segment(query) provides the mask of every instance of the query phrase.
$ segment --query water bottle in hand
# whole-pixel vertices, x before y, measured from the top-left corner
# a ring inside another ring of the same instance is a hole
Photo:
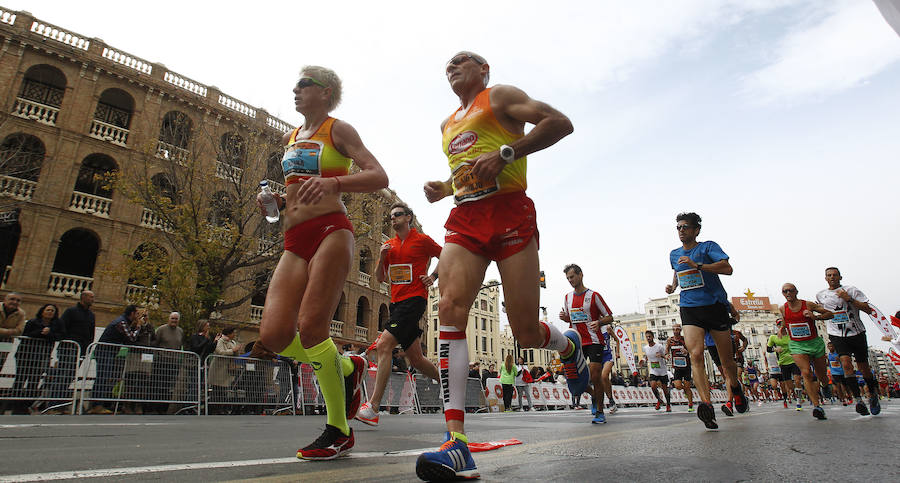
[[[259,182],[260,190],[260,199],[265,209],[266,213],[265,218],[270,223],[275,223],[279,220],[280,214],[278,204],[268,185],[267,179]]]

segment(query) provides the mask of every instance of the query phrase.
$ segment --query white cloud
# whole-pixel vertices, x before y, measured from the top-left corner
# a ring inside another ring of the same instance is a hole
[[[773,62],[746,77],[744,84],[744,94],[761,103],[786,102],[818,98],[860,85],[900,58],[900,41],[881,16],[873,3],[856,0],[851,0],[830,5],[823,19],[817,23],[800,25],[780,41],[775,53]]]

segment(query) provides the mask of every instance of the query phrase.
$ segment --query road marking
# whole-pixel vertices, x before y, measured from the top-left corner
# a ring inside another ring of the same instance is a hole
[[[0,425],[0,429],[32,428],[39,427],[44,427],[48,428],[57,427],[84,427],[88,426],[92,427],[103,426],[107,427],[130,426],[156,426],[173,425],[177,423],[162,422],[157,423],[61,423],[57,424],[45,423],[7,424]]]
[[[0,475],[0,482],[21,482],[44,481],[85,478],[104,478],[149,473],[227,468],[253,466],[304,463],[309,461],[293,457],[286,458],[258,459],[253,460],[191,463],[149,466],[68,471],[12,475]],[[348,454],[345,458],[354,458],[397,457],[414,456],[426,451],[433,451],[438,448],[423,448],[418,449],[390,452],[361,452]]]

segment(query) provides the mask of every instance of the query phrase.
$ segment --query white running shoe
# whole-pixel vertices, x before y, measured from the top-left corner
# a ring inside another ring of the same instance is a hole
[[[617,405],[614,403],[608,407],[610,408],[608,409],[610,414],[615,414],[617,410]]]
[[[368,401],[362,404],[356,414],[355,419],[356,419],[368,425],[373,426],[377,426],[379,421],[379,416],[371,407]]]

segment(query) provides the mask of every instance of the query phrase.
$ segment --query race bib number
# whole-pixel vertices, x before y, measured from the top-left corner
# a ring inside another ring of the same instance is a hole
[[[789,328],[792,338],[806,338],[812,335],[808,324],[802,323],[800,324],[790,324]]]
[[[687,367],[687,359],[684,357],[673,357],[673,363],[674,367],[679,368],[683,368]]]
[[[389,266],[389,277],[392,284],[410,284],[412,281],[412,264],[393,264]]]
[[[839,326],[843,326],[849,323],[849,316],[847,311],[835,311],[832,320],[831,318],[831,322]]]
[[[590,321],[589,317],[582,308],[572,308],[569,313],[570,319],[572,323],[586,323]]]
[[[778,366],[774,366],[769,369],[770,375],[779,374],[781,374],[781,368]]]
[[[290,176],[321,176],[321,170],[320,165],[323,143],[319,141],[306,140],[298,142],[287,148],[282,160],[283,173],[286,178]]]
[[[678,283],[682,290],[690,290],[704,287],[704,281],[700,270],[694,269],[690,269],[677,272]]]
[[[830,361],[830,366],[835,369],[839,369],[841,368],[841,364],[839,360],[832,360],[834,361]]]
[[[658,369],[662,366],[660,366],[660,362],[656,361],[657,362],[652,362],[650,363],[650,367],[654,369]]]
[[[497,180],[483,180],[476,177],[472,171],[472,166],[468,163],[459,163],[453,171],[452,175],[454,191],[454,197],[457,204],[482,199],[499,190],[499,186]]]

